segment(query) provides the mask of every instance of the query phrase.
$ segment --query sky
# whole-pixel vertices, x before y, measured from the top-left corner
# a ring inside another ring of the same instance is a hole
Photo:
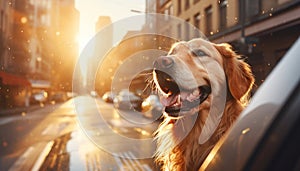
[[[75,0],[75,7],[79,10],[80,14],[80,31],[78,37],[80,52],[88,42],[95,34],[95,24],[97,21],[99,16],[110,16],[113,23],[114,22],[132,16],[140,14],[130,11],[132,10],[145,11],[145,0]]]

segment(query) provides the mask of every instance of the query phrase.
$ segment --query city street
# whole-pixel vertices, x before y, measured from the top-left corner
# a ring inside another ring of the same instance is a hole
[[[79,96],[66,102],[57,104],[49,104],[31,111],[12,114],[10,115],[2,115],[0,119],[0,170],[103,170],[157,170],[153,163],[151,156],[155,148],[152,136],[153,131],[157,128],[158,122],[153,122],[145,118],[136,112],[128,112],[118,111],[114,109],[112,104],[105,103],[99,99],[93,98],[89,96]]]
[[[299,51],[291,51],[295,45],[299,50],[300,24],[300,0],[210,0],[206,1],[196,0],[150,0],[112,1],[92,0],[0,0],[0,171],[95,171],[99,170],[114,171],[203,170],[279,170],[291,170],[286,164],[295,170],[300,170],[299,155],[295,153],[299,143],[298,122],[294,106],[299,106],[298,93],[300,85],[290,82],[298,80],[299,67],[296,67]],[[286,116],[282,114],[272,118],[269,104],[277,106]],[[255,96],[259,97],[253,108],[247,109],[255,100]],[[272,85],[265,91],[259,90],[267,84]],[[274,83],[267,80],[275,77]],[[281,98],[273,98],[278,94]]]

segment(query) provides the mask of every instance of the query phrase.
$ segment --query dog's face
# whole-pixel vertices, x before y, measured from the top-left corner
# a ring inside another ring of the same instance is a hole
[[[225,85],[229,86],[230,95],[239,101],[250,89],[253,83],[253,79],[248,65],[242,61],[238,60],[238,56],[233,52],[228,44],[217,45],[202,39],[194,39],[187,42],[179,42],[173,45],[167,56],[160,56],[154,63],[153,77],[160,96],[161,103],[165,106],[165,113],[172,117],[181,117],[185,115],[195,114],[199,111],[202,103],[206,102],[211,103],[211,98],[208,97],[218,94]],[[226,83],[226,78],[228,82]]]

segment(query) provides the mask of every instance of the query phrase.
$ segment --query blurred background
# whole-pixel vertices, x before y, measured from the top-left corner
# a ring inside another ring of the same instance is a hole
[[[216,43],[227,42],[233,45],[237,52],[247,56],[247,60],[252,67],[256,80],[257,87],[262,83],[267,75],[299,36],[299,0],[257,0],[253,1],[247,0],[213,0],[209,1],[187,0],[151,0],[141,1],[129,4],[122,1],[106,2],[102,1],[46,0],[2,0],[0,6],[1,11],[0,22],[0,103],[1,109],[23,106],[29,106],[38,98],[57,98],[61,96],[64,100],[72,95],[72,75],[74,71],[74,67],[82,50],[92,37],[106,26],[123,18],[141,14],[158,13],[175,16],[193,25],[205,34],[208,39]],[[185,29],[184,24],[170,25],[155,23],[145,16],[145,25],[141,28],[132,28],[132,30],[124,30],[124,40],[132,34],[143,30],[163,30],[186,40],[192,37],[196,37],[199,32]],[[106,74],[106,78],[101,78],[95,82],[95,85],[88,85],[94,77],[88,78],[90,71],[86,68],[82,73],[84,77],[83,84],[89,89],[95,88],[100,96],[109,90],[113,74],[118,66],[113,63],[105,65],[104,71],[110,71]],[[132,53],[137,50],[147,49],[150,45],[142,45],[134,42],[140,42],[144,38],[137,38],[128,43],[137,47],[132,46],[124,53]],[[106,36],[108,46],[113,46],[114,33],[112,29],[111,35]],[[122,45],[113,49],[117,57],[124,52]],[[98,69],[97,65],[89,69],[94,71]],[[114,59],[118,63],[120,59]]]

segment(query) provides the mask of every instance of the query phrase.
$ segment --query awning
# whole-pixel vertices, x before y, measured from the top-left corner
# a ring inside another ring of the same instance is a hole
[[[3,82],[1,83],[5,85],[20,86],[31,86],[31,83],[24,77],[8,73],[0,71],[0,81]]]
[[[43,80],[29,80],[31,84],[32,89],[33,88],[37,88],[46,89],[51,87],[51,83],[49,81]]]

